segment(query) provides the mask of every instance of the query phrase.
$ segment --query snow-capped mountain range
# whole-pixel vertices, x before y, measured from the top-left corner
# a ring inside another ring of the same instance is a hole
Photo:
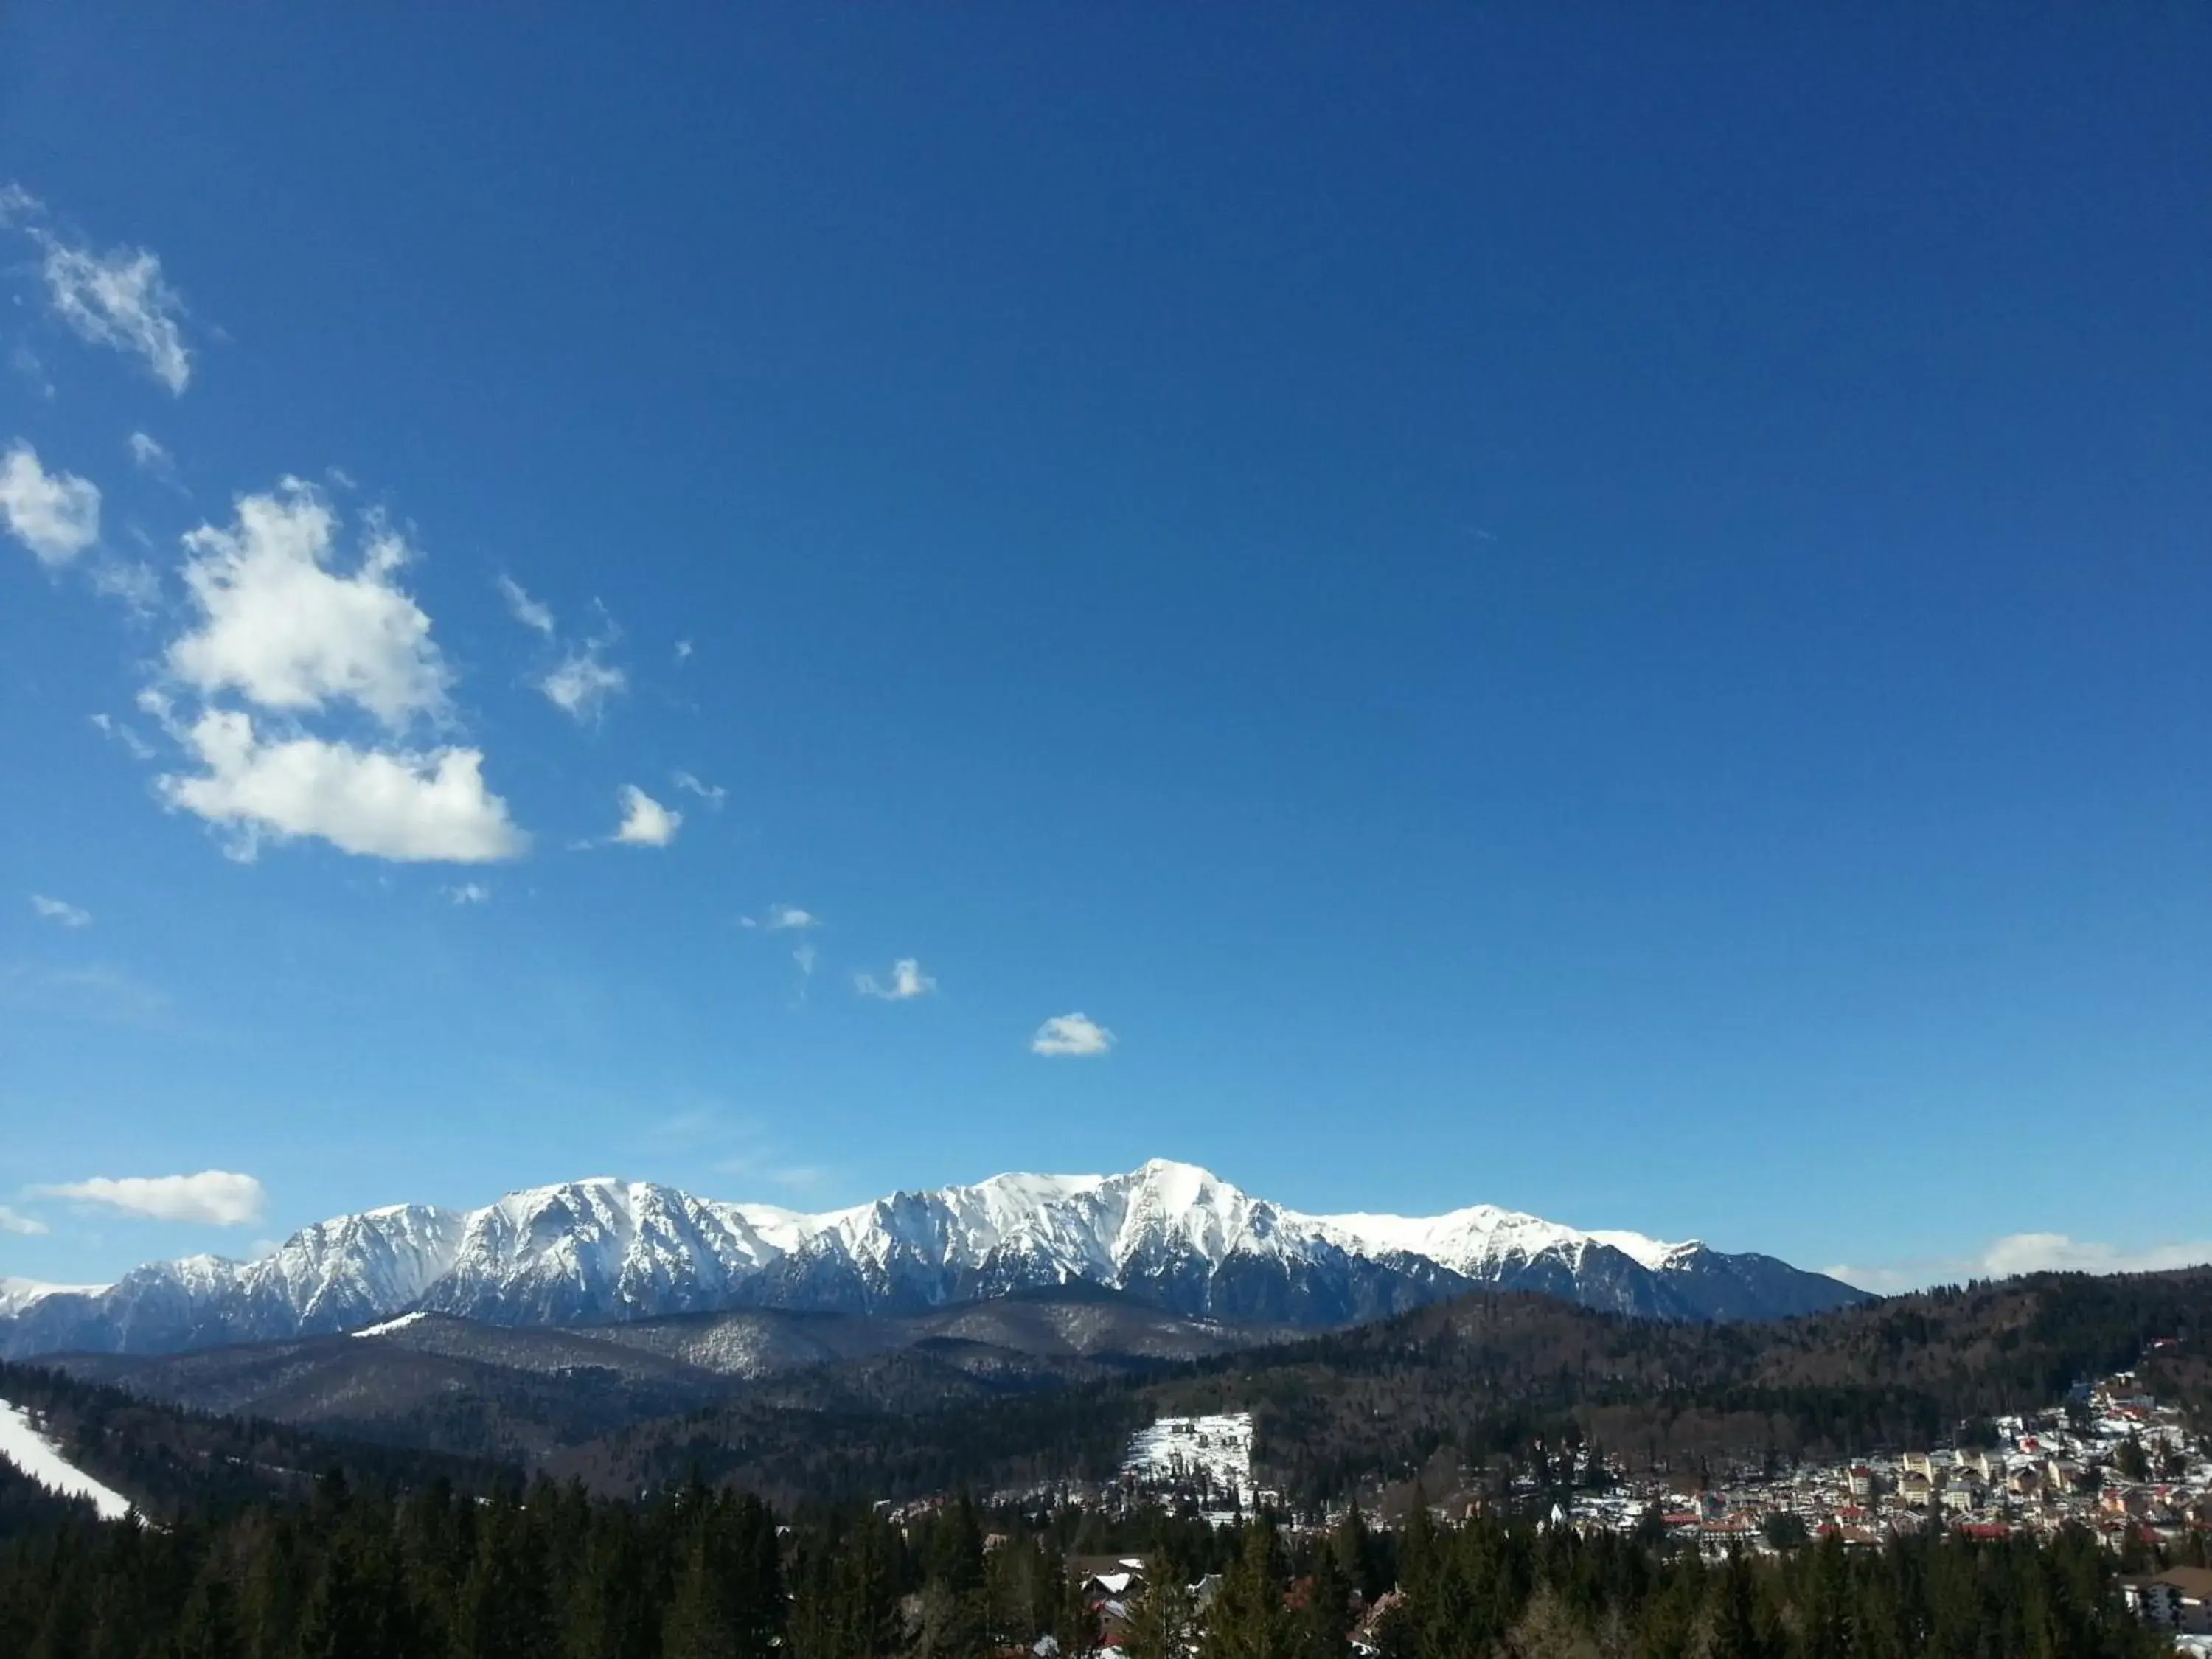
[[[46,1287],[6,1280],[0,1299],[0,1353],[10,1357],[68,1351],[149,1353],[357,1329],[420,1309],[509,1325],[573,1325],[754,1306],[852,1313],[902,1312],[1054,1287],[1103,1286],[1182,1313],[1321,1327],[1362,1321],[1479,1287],[1534,1290],[1628,1315],[1681,1320],[1756,1318],[1818,1311],[1865,1298],[1855,1288],[1760,1255],[1735,1255],[1617,1231],[1583,1231],[1485,1205],[1431,1218],[1304,1214],[1252,1196],[1191,1164],[1155,1160],[1127,1175],[1061,1176],[1012,1174],[819,1214],[706,1199],[666,1186],[600,1177],[518,1192],[473,1212],[401,1205],[338,1218],[301,1230],[267,1256],[246,1263],[206,1255],[141,1267],[108,1287]]]

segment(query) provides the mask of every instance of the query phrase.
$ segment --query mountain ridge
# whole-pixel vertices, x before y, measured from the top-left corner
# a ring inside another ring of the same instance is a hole
[[[417,1309],[499,1324],[562,1327],[750,1306],[860,1314],[913,1312],[1055,1285],[1091,1285],[1126,1292],[1176,1313],[1319,1328],[1360,1322],[1483,1287],[1534,1290],[1608,1311],[1682,1322],[1814,1313],[1867,1298],[1863,1291],[1774,1259],[1616,1231],[1587,1231],[1482,1204],[1425,1218],[1362,1213],[1312,1216],[1249,1194],[1197,1166],[1157,1158],[1128,1173],[1102,1176],[1000,1175],[970,1185],[907,1192],[818,1214],[714,1200],[664,1185],[602,1177],[517,1190],[474,1211],[393,1204],[313,1224],[248,1263],[209,1255],[144,1265],[106,1287],[19,1291],[0,1304],[0,1356],[62,1352],[162,1352],[358,1329]]]

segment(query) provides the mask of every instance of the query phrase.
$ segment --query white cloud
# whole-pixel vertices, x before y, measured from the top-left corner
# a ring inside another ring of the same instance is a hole
[[[0,1205],[0,1232],[25,1236],[46,1235],[50,1230],[46,1222]]]
[[[1892,1295],[1937,1285],[2054,1271],[2102,1274],[2164,1271],[2212,1263],[2212,1241],[2175,1241],[2130,1248],[2077,1239],[2057,1232],[2022,1232],[1999,1237],[1977,1253],[1869,1266],[1840,1264],[1821,1271],[1863,1289]]]
[[[492,889],[486,884],[471,881],[460,884],[443,890],[450,902],[456,905],[478,905],[489,902],[492,896]]]
[[[770,907],[763,925],[769,931],[804,930],[813,928],[821,925],[818,918],[803,908],[787,904],[776,904]]]
[[[412,556],[403,538],[373,517],[358,568],[344,575],[330,568],[338,528],[337,516],[318,489],[298,478],[285,478],[273,493],[241,496],[230,529],[204,525],[183,538],[189,554],[182,572],[203,623],[170,644],[167,661],[175,677],[205,695],[232,688],[263,708],[294,711],[319,709],[337,700],[351,700],[394,729],[417,715],[443,715],[451,677],[429,633],[430,619],[392,578]]]
[[[143,562],[103,560],[95,562],[89,574],[93,588],[100,596],[121,601],[140,622],[152,619],[159,610],[162,595],[161,577],[151,565]]]
[[[11,181],[0,185],[0,228],[9,228],[20,221],[40,216],[43,212],[43,204],[17,184]]]
[[[618,843],[642,847],[665,847],[673,841],[684,818],[682,813],[663,805],[634,785],[624,785],[618,796],[624,806],[624,818],[612,838]]]
[[[550,639],[556,630],[555,618],[550,606],[534,598],[510,576],[501,573],[497,578],[497,584],[512,615],[517,622]]]
[[[811,944],[801,944],[793,951],[793,959],[802,976],[811,978],[817,964],[818,954],[815,946]]]
[[[89,926],[94,919],[89,913],[73,904],[40,894],[34,893],[29,896],[31,907],[37,915],[66,927],[81,928]]]
[[[1032,1036],[1030,1047],[1032,1053],[1047,1057],[1088,1057],[1105,1054],[1115,1045],[1116,1038],[1113,1032],[1079,1012],[1048,1018]]]
[[[118,248],[103,255],[70,246],[46,233],[33,231],[45,248],[44,273],[53,309],[84,339],[138,356],[172,393],[182,394],[191,377],[191,355],[183,343],[180,325],[184,313],[181,301],[163,278],[158,257],[143,249]]]
[[[673,655],[675,663],[679,666],[687,661],[694,653],[694,642],[688,638],[675,642]]]
[[[561,662],[538,680],[537,687],[548,699],[582,725],[598,720],[608,698],[627,689],[626,672],[601,660],[600,653],[607,641],[594,640],[570,650]]]
[[[151,759],[155,752],[152,745],[133,728],[104,713],[96,713],[89,716],[90,723],[99,731],[119,742],[136,758],[143,761]]]
[[[127,444],[134,465],[142,471],[164,483],[173,484],[177,482],[177,473],[173,457],[158,441],[143,431],[133,431],[128,436]]]
[[[684,771],[673,773],[673,781],[677,788],[696,795],[714,807],[720,808],[726,801],[728,793],[726,787],[705,784],[693,774]]]
[[[259,1219],[266,1200],[262,1182],[248,1175],[211,1170],[192,1174],[149,1177],[96,1178],[36,1188],[40,1195],[106,1205],[130,1213],[161,1220],[228,1226],[250,1224]]]
[[[893,1001],[912,1000],[929,994],[936,989],[936,981],[922,972],[916,958],[904,958],[895,962],[889,983],[878,981],[872,975],[863,973],[855,975],[855,988],[862,995]]]
[[[18,440],[0,459],[0,515],[9,532],[46,566],[53,568],[67,563],[99,539],[100,492],[89,480],[64,471],[46,472],[32,445]]]
[[[372,750],[307,736],[264,738],[244,712],[210,709],[177,735],[206,769],[198,775],[164,775],[158,786],[169,804],[237,830],[233,855],[250,860],[263,837],[317,836],[350,854],[405,861],[483,862],[518,857],[528,848],[528,837],[511,822],[505,801],[484,787],[478,749],[446,746],[426,754]]]
[[[2005,1276],[2046,1271],[2068,1271],[2101,1273],[2151,1272],[2212,1263],[2212,1242],[2163,1243],[2134,1249],[2075,1239],[2054,1231],[2011,1234],[1997,1240],[1984,1253],[1983,1262],[1990,1274]]]

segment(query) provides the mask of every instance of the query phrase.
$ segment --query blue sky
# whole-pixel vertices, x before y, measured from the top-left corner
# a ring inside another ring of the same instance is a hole
[[[2212,1133],[2212,547],[2208,547],[2212,17],[2195,8],[1489,8],[848,7],[496,12],[27,4],[0,19],[0,1273],[79,1280],[402,1198],[472,1205],[511,1187],[609,1171],[811,1207],[1014,1168],[1103,1169],[1176,1155],[1301,1208],[1433,1211],[1478,1201],[1856,1268],[1878,1285],[1996,1262],[2201,1257]]]

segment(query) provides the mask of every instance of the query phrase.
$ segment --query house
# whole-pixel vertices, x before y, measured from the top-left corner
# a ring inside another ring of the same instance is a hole
[[[2178,1566],[2155,1575],[2124,1577],[2119,1583],[2124,1601],[2143,1621],[2159,1629],[2189,1634],[2212,1634],[2212,1569]]]

